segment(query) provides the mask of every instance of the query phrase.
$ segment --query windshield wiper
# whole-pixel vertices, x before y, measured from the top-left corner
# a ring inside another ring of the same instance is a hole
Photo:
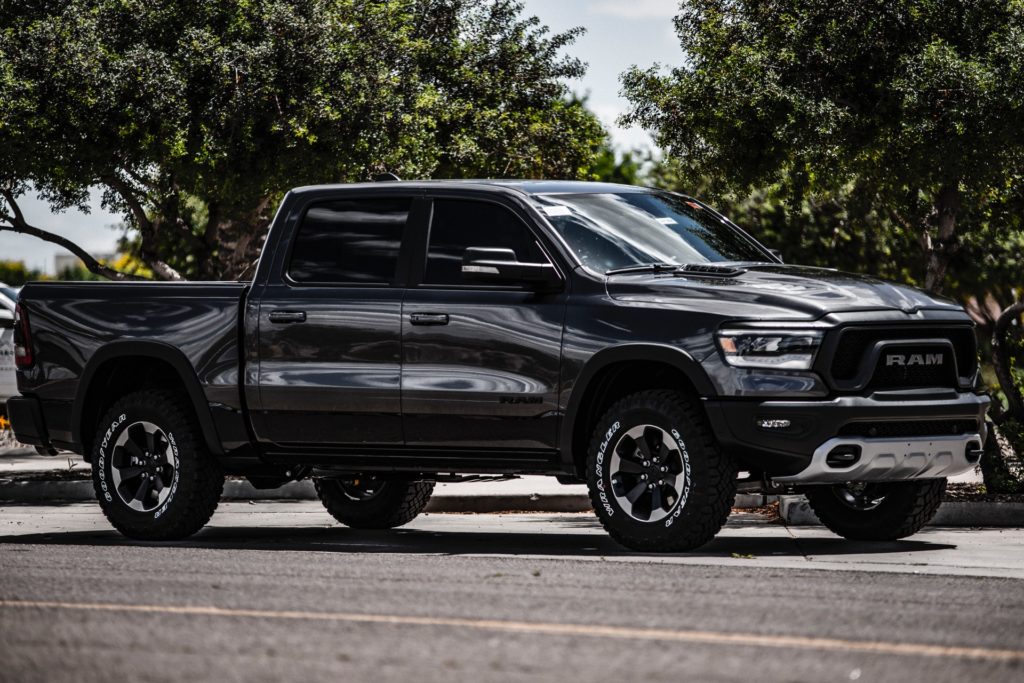
[[[673,272],[680,268],[682,264],[675,264],[660,262],[653,262],[655,263],[642,264],[626,267],[608,270],[604,275],[610,275],[635,272],[652,272],[656,273],[663,272]]]

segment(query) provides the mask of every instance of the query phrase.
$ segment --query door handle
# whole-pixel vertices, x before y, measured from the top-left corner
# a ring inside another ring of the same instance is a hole
[[[447,325],[449,322],[449,318],[448,314],[438,313],[414,313],[410,315],[411,324],[416,325]]]
[[[300,323],[306,321],[306,313],[302,311],[274,311],[269,314],[269,319],[271,323],[278,323],[282,324],[291,323]]]

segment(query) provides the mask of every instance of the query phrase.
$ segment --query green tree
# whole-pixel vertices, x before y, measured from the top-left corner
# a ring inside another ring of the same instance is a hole
[[[588,174],[589,179],[604,182],[634,185],[642,183],[645,179],[644,172],[645,156],[638,150],[633,150],[623,153],[617,152],[610,141],[606,141],[601,147],[599,152],[594,158]]]
[[[712,178],[696,177],[674,160],[663,160],[653,165],[644,178],[649,184],[693,195],[705,199],[745,230],[767,245],[778,249],[786,262],[823,267],[831,267],[899,280],[914,280],[908,267],[917,248],[913,240],[900,230],[893,230],[892,221],[867,202],[855,183],[827,192],[808,192],[794,201],[789,192],[786,180],[739,192],[715,188]]]
[[[605,134],[594,116],[568,95],[563,80],[581,75],[584,65],[561,54],[580,31],[554,35],[512,1],[422,0],[258,0],[224,3],[201,0],[72,0],[60,3],[0,3],[0,199],[0,227],[50,237],[24,220],[16,202],[25,191],[36,190],[56,209],[84,206],[90,187],[102,186],[104,205],[124,216],[140,258],[158,278],[228,278],[238,276],[255,259],[277,202],[288,188],[304,184],[366,180],[386,170],[409,178],[476,175],[579,176],[585,173]],[[77,250],[91,270],[113,274]]]
[[[966,242],[976,244],[983,216],[1003,195],[1021,196],[1024,154],[1024,4],[1016,0],[828,0],[694,0],[684,4],[674,22],[685,55],[684,64],[665,73],[656,68],[630,70],[624,77],[624,91],[632,105],[623,122],[645,126],[691,178],[706,178],[717,190],[731,189],[741,196],[751,189],[784,182],[783,192],[798,205],[805,196],[839,196],[853,188],[859,201],[903,231],[902,240],[914,239],[922,253],[921,282],[932,291],[942,291],[950,264]]]
[[[43,275],[40,271],[28,268],[23,261],[4,260],[0,260],[0,283],[15,287],[19,287],[32,280],[40,279]]]

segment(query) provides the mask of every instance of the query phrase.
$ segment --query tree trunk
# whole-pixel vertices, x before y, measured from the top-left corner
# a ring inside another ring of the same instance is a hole
[[[956,220],[960,205],[960,194],[957,182],[953,182],[943,186],[936,195],[933,210],[937,225],[937,233],[933,239],[931,232],[931,228],[928,224],[923,227],[922,240],[926,257],[926,266],[925,289],[936,294],[941,293],[950,260],[957,249]]]
[[[215,266],[217,279],[236,279],[251,276],[264,244],[273,215],[270,211],[274,196],[266,196],[248,211],[231,217],[221,216],[212,234],[218,247]]]
[[[1020,422],[1024,422],[1024,398],[1016,385],[1011,371],[1009,330],[1010,324],[1024,313],[1024,301],[1011,305],[1002,312],[995,323],[992,336],[992,343],[993,363],[996,375],[1007,401],[1007,414]]]

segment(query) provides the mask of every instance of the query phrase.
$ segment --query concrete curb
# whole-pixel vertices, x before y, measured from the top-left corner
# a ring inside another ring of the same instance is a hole
[[[1024,503],[986,502],[962,502],[949,501],[942,503],[934,518],[927,525],[929,526],[964,527],[1024,527]],[[792,526],[812,526],[821,524],[803,495],[780,496],[780,515],[785,524]]]
[[[521,512],[581,512],[591,510],[589,497],[576,494],[525,494],[443,495],[432,496],[426,512],[479,513],[514,511]],[[23,504],[39,504],[95,501],[95,497],[91,481],[21,481],[5,479],[0,481],[0,501]],[[316,500],[315,489],[310,481],[291,482],[277,489],[255,489],[248,481],[230,480],[225,483],[222,500],[268,500],[285,501]]]
[[[441,513],[546,512],[550,513],[583,512],[591,510],[589,496],[577,493],[535,493],[531,494],[473,493],[455,495],[440,493],[431,498],[425,511]],[[1024,527],[1024,503],[944,502],[930,526],[965,527]],[[95,500],[91,480],[59,481],[54,480],[30,481],[0,478],[0,502],[31,504],[82,502]],[[275,489],[255,489],[248,481],[231,479],[226,482],[222,500],[277,500],[281,501],[316,500],[316,495],[311,481],[292,482]],[[778,500],[780,515],[785,524],[792,526],[816,526],[821,524],[803,496],[764,496],[752,494],[737,494],[735,508],[754,508]]]

